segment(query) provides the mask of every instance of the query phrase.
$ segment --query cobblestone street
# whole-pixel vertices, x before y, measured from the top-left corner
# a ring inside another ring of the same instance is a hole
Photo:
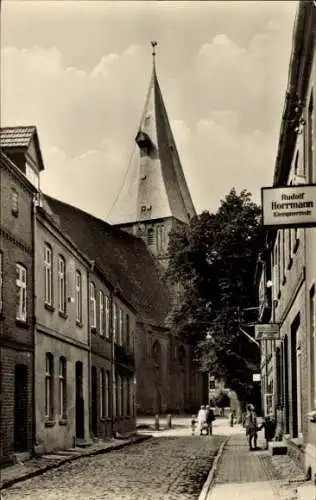
[[[214,458],[224,436],[203,437],[183,435],[170,437],[166,436],[157,437],[136,445],[106,454],[84,458],[68,464],[37,477],[17,484],[2,492],[2,500],[16,500],[20,499],[37,500],[86,499],[96,500],[100,499],[123,500],[192,500],[198,497],[212,465]]]

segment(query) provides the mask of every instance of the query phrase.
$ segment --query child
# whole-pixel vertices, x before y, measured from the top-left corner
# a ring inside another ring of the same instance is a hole
[[[191,425],[192,435],[195,435],[196,421],[196,415],[192,415],[191,421]]]

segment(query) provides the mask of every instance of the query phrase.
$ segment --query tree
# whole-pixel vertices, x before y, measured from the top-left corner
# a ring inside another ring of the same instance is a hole
[[[242,319],[242,311],[256,303],[254,281],[255,268],[263,237],[260,226],[260,208],[251,201],[251,194],[244,189],[239,195],[233,188],[214,214],[206,211],[191,219],[189,226],[181,226],[171,233],[169,246],[170,260],[168,275],[172,282],[180,282],[182,286],[181,304],[174,308],[172,316],[173,326],[179,335],[187,338],[195,348],[196,359],[202,370],[210,370],[216,377],[224,379],[228,387],[235,391],[241,401],[246,401],[250,396],[253,388],[252,381],[252,371],[258,368],[259,354],[258,347],[241,334],[239,323]]]

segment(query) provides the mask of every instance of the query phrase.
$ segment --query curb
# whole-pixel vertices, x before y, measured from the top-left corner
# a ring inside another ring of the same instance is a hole
[[[13,479],[10,479],[4,482],[0,488],[0,492],[1,491],[10,487],[15,484],[37,476],[41,475],[50,470],[56,469],[65,464],[83,458],[90,456],[94,456],[107,453],[118,450],[132,444],[136,444],[149,439],[153,437],[150,435],[140,435],[136,437],[132,437],[129,441],[127,441],[113,445],[108,447],[95,450],[87,451],[79,455],[75,455],[63,458],[59,461],[54,463],[48,464],[41,468],[29,472]]]
[[[227,437],[221,444],[214,460],[212,467],[204,484],[201,492],[199,496],[198,500],[207,500],[207,497],[212,485],[215,478],[215,475],[217,471],[218,462],[222,456],[224,449],[231,437]]]

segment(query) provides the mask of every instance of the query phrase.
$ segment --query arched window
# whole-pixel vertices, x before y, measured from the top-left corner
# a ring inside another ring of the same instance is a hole
[[[45,416],[48,420],[53,418],[54,410],[53,403],[54,399],[53,394],[53,390],[54,368],[54,359],[52,353],[46,353],[46,357],[45,361],[46,365],[45,370]]]
[[[52,277],[53,268],[52,265],[52,250],[50,246],[51,245],[45,244],[44,251],[44,300],[46,304],[52,306],[53,302]]]
[[[100,373],[100,418],[105,418],[106,413],[105,408],[105,372],[103,368],[101,368]]]
[[[27,271],[25,267],[20,264],[16,264],[16,287],[17,291],[16,314],[16,319],[20,321],[26,322],[27,316]]]
[[[147,243],[149,246],[153,244],[154,236],[154,231],[152,227],[150,227],[149,229],[148,227],[147,234]]]
[[[59,255],[58,258],[58,302],[59,312],[64,313],[65,313],[66,309],[66,278],[65,273],[66,267],[65,260],[63,256]]]
[[[96,327],[96,288],[94,283],[92,282],[90,282],[90,325],[91,329],[95,329]]]
[[[156,340],[153,345],[152,350],[152,357],[156,363],[160,364],[161,350],[161,346],[159,341],[157,340]]]
[[[82,278],[81,273],[78,269],[76,272],[76,320],[79,325],[81,325],[82,321]]]
[[[66,379],[67,374],[66,361],[65,357],[60,357],[59,362],[59,415],[61,419],[66,419],[67,413],[67,377]]]

